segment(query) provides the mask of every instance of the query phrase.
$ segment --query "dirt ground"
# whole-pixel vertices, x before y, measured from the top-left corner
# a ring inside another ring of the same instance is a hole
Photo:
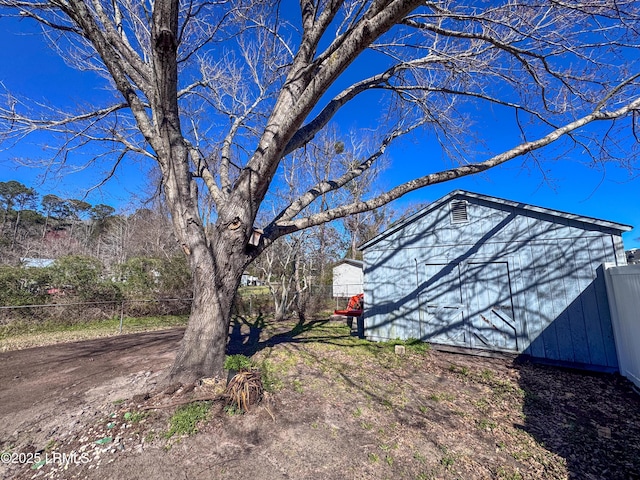
[[[356,338],[342,322],[320,321],[305,326],[239,322],[233,329],[231,350],[252,354],[252,359],[268,371],[274,384],[261,403],[242,415],[225,413],[223,401],[214,399],[208,416],[196,435],[166,438],[170,419],[178,404],[209,395],[217,386],[209,384],[169,391],[157,388],[157,380],[171,362],[183,329],[175,329],[0,353],[0,478],[237,479],[466,479],[640,479],[640,397],[622,377],[534,365],[508,357],[497,359],[456,354],[407,346],[405,354],[397,353],[393,345],[370,344]]]

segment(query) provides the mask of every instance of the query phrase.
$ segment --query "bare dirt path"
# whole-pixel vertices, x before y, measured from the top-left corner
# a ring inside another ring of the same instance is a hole
[[[27,434],[31,442],[39,442],[55,435],[62,425],[73,423],[73,417],[96,413],[82,410],[91,403],[87,397],[102,395],[104,402],[112,402],[120,398],[130,398],[136,389],[143,388],[153,381],[156,375],[171,362],[184,329],[174,329],[32,348],[22,350],[0,353],[0,443],[17,444]],[[137,377],[145,378],[144,382],[134,381]]]

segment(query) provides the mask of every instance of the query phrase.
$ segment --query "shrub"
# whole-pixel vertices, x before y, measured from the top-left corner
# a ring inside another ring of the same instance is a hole
[[[66,293],[77,297],[78,301],[88,302],[89,301],[105,301],[120,300],[122,296],[118,285],[113,282],[109,279],[104,279],[104,270],[102,264],[98,259],[90,257],[74,255],[58,258],[52,267],[52,282],[55,287]]]
[[[245,370],[250,370],[253,366],[251,359],[244,355],[240,354],[226,356],[224,364],[224,368],[227,370],[231,370],[239,372]]]
[[[186,260],[183,256],[175,256],[168,259],[163,259],[148,257],[137,257],[129,259],[118,267],[118,271],[122,288],[130,298],[148,298],[161,296],[168,297],[189,298],[192,292],[190,274]]]
[[[34,305],[45,303],[47,298],[47,289],[51,282],[52,273],[50,268],[26,268],[22,267],[0,266],[0,305],[5,306]]]

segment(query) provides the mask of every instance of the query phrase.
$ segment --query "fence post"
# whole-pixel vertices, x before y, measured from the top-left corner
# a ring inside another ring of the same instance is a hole
[[[123,300],[121,304],[120,321],[119,328],[119,332],[121,335],[123,328],[124,308],[124,305],[125,301]]]

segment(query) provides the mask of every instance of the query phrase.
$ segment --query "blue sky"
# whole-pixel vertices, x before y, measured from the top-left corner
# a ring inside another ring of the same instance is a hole
[[[596,218],[605,219],[637,227],[622,237],[626,248],[640,248],[640,189],[637,174],[613,164],[602,167],[588,167],[588,158],[578,150],[571,150],[559,159],[544,161],[543,168],[550,181],[545,181],[540,171],[517,159],[506,165],[483,174],[433,186],[413,193],[391,205],[398,212],[412,204],[432,201],[455,189],[462,189]],[[52,103],[70,105],[103,95],[102,84],[92,73],[79,74],[69,69],[59,57],[47,47],[30,22],[0,18],[0,44],[12,47],[0,49],[0,82],[8,89],[36,99]],[[40,185],[39,171],[25,167],[16,168],[12,160],[17,157],[36,158],[42,155],[42,146],[23,143],[8,150],[0,150],[0,181],[17,180],[36,189],[41,194],[52,193],[71,198],[80,198],[88,186],[97,184],[101,178],[102,170],[83,171],[58,179],[52,177]],[[392,166],[384,174],[383,182],[389,187],[426,172],[427,160],[442,156],[437,144],[427,138],[414,137],[405,139],[388,151]],[[146,184],[146,166],[130,164],[104,187],[90,193],[86,200],[93,204],[105,203],[120,209],[128,209]],[[478,125],[490,146],[495,152],[513,145],[514,138],[509,135],[512,123],[499,112],[488,111],[483,125]],[[357,113],[343,116],[341,128],[347,130],[357,121]],[[556,158],[553,149],[540,151],[540,158]]]

